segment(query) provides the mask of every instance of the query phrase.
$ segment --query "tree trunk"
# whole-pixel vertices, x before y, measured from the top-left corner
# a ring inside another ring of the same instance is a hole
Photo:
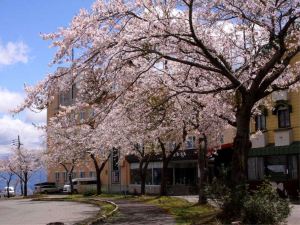
[[[204,138],[204,140],[201,140],[205,142],[204,144],[204,148],[202,148],[201,143],[199,143],[198,154],[198,185],[199,189],[198,196],[198,204],[206,204],[207,202],[207,201],[204,190],[205,186],[206,178],[206,154],[207,142],[205,134],[203,134]]]
[[[10,198],[9,188],[10,184],[10,181],[7,181],[7,198]]]
[[[96,164],[95,166],[97,179],[97,187],[96,189],[97,195],[101,195],[102,193],[101,186],[102,188],[101,177],[101,172],[98,166],[96,168]]]
[[[143,173],[143,175],[141,175],[141,195],[145,195],[145,191],[146,193],[145,189],[146,177]]]
[[[161,173],[161,181],[160,192],[160,196],[166,196],[168,194],[167,191],[167,179],[166,181],[167,172],[169,161],[167,160],[163,160],[163,165]]]
[[[144,162],[143,158],[142,158],[139,163],[139,172],[141,180],[141,188],[140,192],[141,190],[140,194],[142,195],[145,195],[145,190],[146,174],[144,172],[143,166]]]
[[[19,179],[20,183],[21,196],[22,195],[23,197],[24,193],[23,180],[22,181],[23,177],[21,172],[21,178]]]
[[[68,177],[70,185],[70,190],[71,188],[70,192],[71,196],[74,192],[74,186],[72,180],[72,172],[69,172],[68,175]]]
[[[27,194],[27,189],[28,177],[28,173],[26,172],[24,172],[24,195],[22,196],[26,197],[28,193]]]
[[[111,154],[109,154],[105,160],[105,162],[104,160],[99,168],[99,166],[98,162],[94,154],[91,154],[90,156],[93,161],[96,172],[96,174],[97,190],[96,188],[97,195],[101,195],[102,193],[102,189],[101,191],[102,185],[101,178],[101,174],[106,164],[109,159]]]
[[[237,128],[236,137],[234,138],[233,149],[232,164],[231,169],[232,167],[231,174],[231,180],[233,187],[242,183],[246,182],[247,174],[247,162],[248,152],[251,147],[251,144],[249,135],[250,129],[251,107],[244,106],[244,107],[240,109],[237,113],[236,117],[237,121]]]
[[[146,183],[147,171],[150,160],[151,155],[147,155],[145,156],[140,160],[139,167],[139,172],[141,180],[141,195],[145,195],[146,193],[145,186],[146,188]]]

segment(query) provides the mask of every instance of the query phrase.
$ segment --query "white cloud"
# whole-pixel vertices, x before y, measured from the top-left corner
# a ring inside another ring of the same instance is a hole
[[[17,92],[12,92],[6,89],[0,87],[0,94],[1,98],[0,105],[0,113],[9,113],[10,111],[11,110],[15,108],[19,105],[21,104],[24,99],[23,95]]]
[[[46,109],[39,113],[34,112],[27,109],[22,112],[18,114],[13,118],[9,112],[14,109],[24,101],[24,93],[14,92],[10,91],[4,88],[0,87],[0,94],[1,98],[0,105],[0,155],[6,154],[10,152],[12,147],[11,145],[12,141],[17,138],[17,135],[20,135],[21,141],[24,145],[25,148],[32,149],[36,149],[45,148],[45,133],[42,129],[38,129],[32,124],[43,125],[46,123]]]
[[[17,92],[13,92],[6,89],[0,87],[0,94],[1,98],[0,105],[0,113],[5,114],[9,114],[11,110],[15,109],[18,106],[24,101],[24,97],[23,94]],[[40,112],[35,112],[28,109],[27,109],[22,113],[20,113],[20,117],[24,118],[24,121],[28,123],[33,123],[38,124],[45,123],[46,121],[46,110],[44,110]]]
[[[26,109],[24,113],[25,113],[25,121],[30,123],[39,124],[45,124],[46,122],[47,110],[44,110],[40,112],[36,112]]]
[[[20,41],[18,42],[9,42],[5,45],[0,42],[0,66],[3,65],[10,65],[21,62],[22,63],[27,63],[28,61],[28,56],[29,48],[24,42]]]
[[[38,149],[45,148],[45,133],[44,131],[33,126],[32,124],[23,122],[19,119],[14,119],[10,116],[4,115],[0,120],[0,155],[3,154],[10,152],[12,145],[12,140],[15,140],[17,137],[17,135],[20,135],[21,141],[25,148],[32,149]]]

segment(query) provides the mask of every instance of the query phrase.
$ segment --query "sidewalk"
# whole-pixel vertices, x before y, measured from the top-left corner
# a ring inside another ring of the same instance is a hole
[[[149,205],[141,202],[124,200],[113,200],[119,207],[119,212],[115,215],[103,223],[107,225],[109,224],[128,225],[175,225],[176,223],[174,218],[163,210],[155,206]]]
[[[292,207],[292,211],[290,216],[288,217],[287,222],[288,225],[298,225],[300,222],[300,203],[296,203],[294,204],[293,202]]]

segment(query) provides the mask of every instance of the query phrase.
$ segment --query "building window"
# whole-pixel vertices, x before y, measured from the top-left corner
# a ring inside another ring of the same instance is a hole
[[[290,111],[288,107],[284,106],[280,106],[278,109],[277,113],[278,117],[278,127],[281,128],[287,128],[291,126],[290,121]]]
[[[112,171],[112,183],[116,184],[119,183],[120,183],[120,172],[118,171]]]
[[[195,185],[197,182],[197,169],[195,168],[175,168],[175,184],[186,185]]]
[[[59,96],[59,104],[63,106],[64,104],[64,97],[63,93],[60,93]]]
[[[74,100],[76,96],[76,84],[73,84],[71,90],[71,99]]]
[[[264,178],[264,161],[263,157],[250,157],[252,158],[248,158],[248,179],[251,180],[260,180]]]
[[[287,156],[285,155],[279,155],[277,156],[267,156],[265,162],[266,170],[266,174],[273,180],[280,181],[282,180],[286,180],[288,177],[288,165]]]
[[[62,172],[64,182],[68,181],[68,176],[67,172]]]
[[[120,179],[119,162],[119,153],[118,149],[114,148],[112,151],[112,179],[112,183],[120,183]]]
[[[72,178],[76,178],[77,176],[76,172],[72,172]]]
[[[55,180],[58,184],[59,183],[60,177],[60,173],[59,172],[55,172]]]
[[[156,185],[160,185],[161,181],[161,169],[159,168],[153,168],[153,184]]]
[[[139,169],[131,169],[130,172],[130,179],[131,177],[130,182],[132,184],[141,184],[141,179],[139,171]],[[147,171],[146,178],[146,182],[145,180],[146,185],[151,185],[152,183],[152,169],[148,169]]]
[[[85,112],[81,111],[80,114],[80,120],[84,120],[85,118]]]
[[[70,100],[71,96],[70,91],[66,91],[68,92],[63,93],[65,92],[60,93],[59,96],[59,104],[62,106],[66,106],[70,105],[71,101],[70,102],[71,98]]]
[[[194,149],[195,147],[196,137],[194,136],[188,136],[186,142],[187,149]]]
[[[89,173],[89,177],[96,177],[96,172],[94,171],[90,171]]]
[[[260,115],[255,116],[255,130],[258,131],[258,130],[262,131],[266,130],[266,116],[262,114]]]
[[[81,171],[80,174],[80,178],[84,178],[85,176],[85,172]]]
[[[290,179],[298,179],[298,163],[297,165],[298,157],[295,155],[290,155],[288,158],[288,172]]]

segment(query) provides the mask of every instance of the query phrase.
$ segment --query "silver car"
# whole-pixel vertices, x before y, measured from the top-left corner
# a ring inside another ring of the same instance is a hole
[[[42,184],[36,184],[35,187],[34,193],[37,194],[42,194],[40,193],[44,194],[57,193],[60,191],[58,187],[55,184],[47,183],[46,182]]]

